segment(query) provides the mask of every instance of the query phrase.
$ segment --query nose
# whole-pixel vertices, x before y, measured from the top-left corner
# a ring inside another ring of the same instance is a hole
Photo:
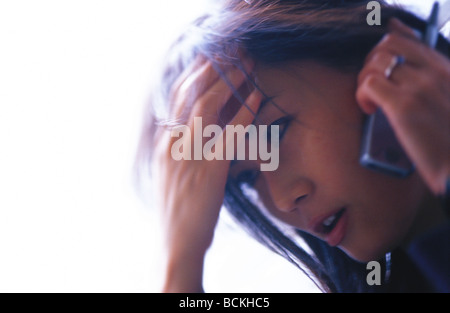
[[[313,189],[313,184],[308,178],[299,176],[294,176],[292,172],[283,174],[277,171],[272,172],[266,172],[265,178],[273,204],[275,205],[277,209],[285,213],[294,211],[299,208],[306,199],[311,196]]]

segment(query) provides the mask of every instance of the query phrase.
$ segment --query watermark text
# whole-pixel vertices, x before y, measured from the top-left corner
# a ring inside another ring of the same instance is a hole
[[[224,130],[219,125],[213,124],[203,127],[202,117],[194,117],[194,122],[193,131],[188,125],[180,125],[172,129],[171,136],[177,139],[171,147],[171,155],[174,160],[229,160],[260,160],[260,171],[275,171],[279,165],[279,125],[264,125],[255,126],[253,123],[245,127],[242,125],[226,125]]]

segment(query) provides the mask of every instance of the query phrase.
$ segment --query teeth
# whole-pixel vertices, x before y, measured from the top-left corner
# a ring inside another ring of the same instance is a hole
[[[335,220],[337,216],[337,214],[336,214],[332,216],[331,216],[325,220],[324,219],[323,224],[325,227],[329,227]]]

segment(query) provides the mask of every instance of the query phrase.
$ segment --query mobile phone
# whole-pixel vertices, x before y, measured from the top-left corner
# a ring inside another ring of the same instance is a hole
[[[415,169],[414,165],[406,154],[398,141],[394,132],[390,126],[386,117],[379,108],[375,113],[366,117],[362,141],[360,160],[360,164],[367,168],[395,176],[400,177],[406,177],[412,173]]]
[[[362,141],[360,159],[360,164],[364,167],[395,176],[400,177],[407,177],[414,171],[415,167],[401,146],[387,119],[381,110],[377,109],[375,113],[366,117]],[[439,12],[439,3],[435,1],[430,16],[427,22],[426,30],[422,36],[422,41],[430,47],[434,48],[437,40],[438,33],[438,29],[437,25]]]

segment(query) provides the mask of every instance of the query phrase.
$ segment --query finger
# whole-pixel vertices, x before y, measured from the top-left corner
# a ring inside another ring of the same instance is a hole
[[[371,80],[371,76],[377,77],[379,79],[383,79],[387,81],[392,84],[396,84],[398,81],[398,77],[394,78],[397,68],[391,75],[388,79],[385,74],[386,69],[388,68],[392,61],[395,56],[388,52],[384,51],[379,51],[378,53],[374,53],[371,58],[364,66],[358,76],[357,81],[357,95],[358,103],[363,111],[367,114],[372,114],[377,110],[378,105],[372,98],[365,94],[365,89],[369,87],[367,82]]]
[[[200,116],[206,119],[206,123],[211,123],[216,122],[220,111],[230,98],[235,90],[236,90],[246,81],[248,71],[249,73],[255,64],[251,61],[246,61],[244,64],[244,73],[240,68],[235,68],[226,73],[224,78],[222,78],[217,81],[197,100],[191,114],[190,121],[196,116]]]
[[[392,32],[396,32],[410,39],[418,42],[421,40],[421,36],[420,32],[416,31],[409,27],[398,19],[397,18],[393,18],[389,20],[388,29]]]
[[[379,51],[376,53],[372,54],[371,58],[368,60],[361,71],[358,76],[358,86],[362,83],[368,75],[373,74],[377,74],[384,75],[387,68],[388,68],[392,61],[396,56],[388,52],[384,51]]]
[[[248,97],[245,102],[241,107],[234,117],[227,126],[243,126],[244,128],[251,124],[261,103],[263,97],[258,90],[254,90]],[[232,151],[237,152],[237,147],[241,144],[244,137],[239,136],[228,136],[226,135],[229,128],[225,127],[218,137],[215,138],[214,145],[214,155],[225,156],[217,160],[223,162],[230,163],[233,158],[229,156],[227,151],[233,147]],[[204,156],[206,159],[211,160],[215,158],[215,157]],[[223,170],[228,170],[228,168],[224,167]],[[239,138],[235,142],[235,137]],[[217,145],[218,141],[221,143]],[[223,154],[225,150],[226,154]]]
[[[181,74],[175,81],[172,86],[172,90],[178,90],[187,78],[197,71],[203,66],[207,63],[207,58],[200,54],[187,66],[186,67]]]
[[[257,112],[261,103],[263,96],[259,90],[255,89],[248,97],[245,102],[245,106],[243,104],[236,114],[232,119],[228,125],[242,125],[245,127],[251,124],[255,118]]]
[[[384,111],[386,115],[390,115],[396,106],[396,103],[400,95],[399,88],[389,82],[384,76],[377,73],[373,73],[367,76],[358,87],[356,93],[356,98],[358,103],[365,113],[370,114],[374,113],[376,108],[379,107]]]
[[[396,56],[394,56],[388,53],[381,52],[375,55],[370,62],[364,66],[358,76],[358,85],[361,85],[365,80],[367,76],[374,74],[383,76],[387,81],[396,86],[400,86],[409,85],[414,86],[423,80],[429,80],[428,72],[423,69],[419,69],[411,66],[405,63],[398,63],[392,70],[388,78],[386,75],[386,71],[393,61]]]
[[[362,70],[358,77],[358,87],[357,92],[361,92],[370,86],[371,88],[381,86],[378,90],[380,93],[384,92],[387,99],[395,98],[395,101],[392,100],[385,105],[389,106],[392,105],[397,108],[406,101],[399,101],[401,96],[404,100],[407,94],[414,95],[419,97],[423,97],[423,91],[432,90],[434,86],[430,80],[430,76],[423,70],[412,67],[405,64],[401,64],[396,66],[388,78],[385,74],[385,64],[389,59],[389,55],[382,55],[380,54],[377,61],[369,65]],[[384,101],[383,98],[376,99],[372,97],[370,100],[358,102],[362,110],[367,114],[371,114],[375,112],[376,108],[380,106],[385,107],[384,102],[376,102],[379,101]],[[383,84],[372,85],[373,82],[378,83],[378,80],[383,81]],[[382,86],[387,86],[390,85],[390,89],[383,89]]]
[[[226,126],[236,126],[240,125],[245,128],[253,122],[255,118],[257,112],[260,106],[263,96],[256,88],[247,98],[244,105],[243,104],[236,114]],[[233,145],[235,154],[238,151],[237,147],[244,143],[241,141],[246,139],[237,135],[238,139],[235,143],[235,136],[226,136],[227,128],[225,128],[222,134],[225,139],[223,142],[223,146],[225,150],[229,147]]]
[[[422,43],[415,40],[413,40],[402,35],[397,32],[393,32],[385,35],[375,48],[370,52],[366,58],[366,62],[372,59],[375,54],[381,51],[395,55],[400,55],[405,57],[407,63],[412,66],[418,67],[422,67],[426,64],[430,62],[430,49]]]
[[[185,110],[189,110],[189,104],[191,104],[212,85],[219,79],[219,75],[213,67],[211,61],[207,61],[197,67],[194,71],[190,70],[186,70],[180,77],[174,85],[172,92],[173,98],[171,101],[174,105],[171,116],[174,118],[179,118]]]

